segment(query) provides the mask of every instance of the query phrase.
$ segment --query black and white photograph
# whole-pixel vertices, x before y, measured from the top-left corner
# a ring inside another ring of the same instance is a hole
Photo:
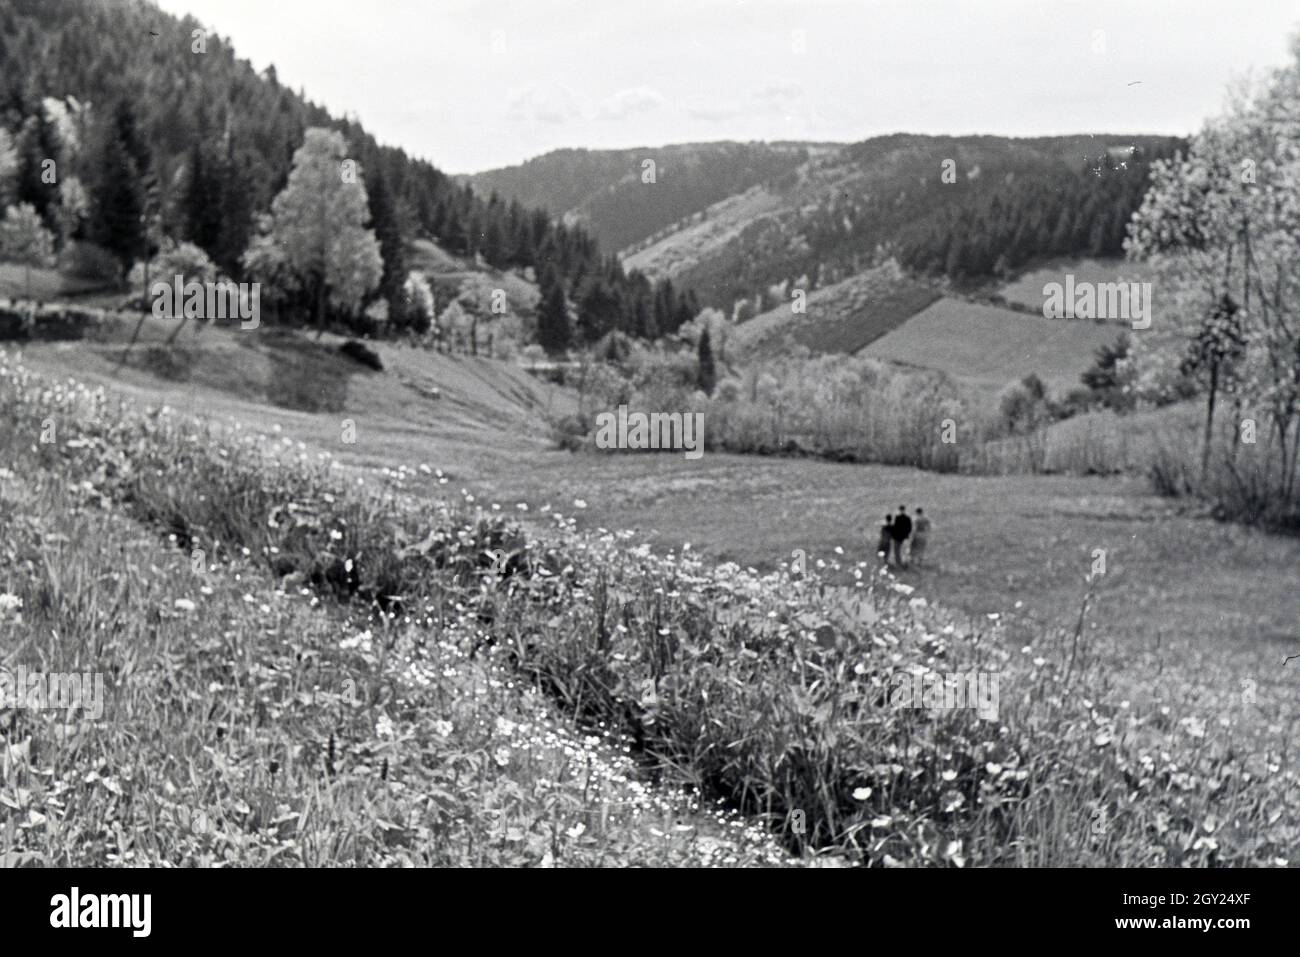
[[[390,885],[423,901],[442,871],[465,883],[499,870],[670,872],[691,899],[762,875],[772,888],[830,883],[864,898],[904,887],[903,869],[930,873],[878,912],[929,922],[938,899],[1005,907],[1000,887],[1064,935],[1238,941],[1261,928],[1271,873],[1300,864],[1300,7],[1290,0],[105,0],[0,0],[0,871],[34,895],[21,923],[84,940],[193,940],[199,915],[165,899],[190,887],[244,887],[250,908],[359,906]],[[620,876],[598,876],[585,893],[623,895]],[[567,877],[537,875],[522,886],[557,892]]]

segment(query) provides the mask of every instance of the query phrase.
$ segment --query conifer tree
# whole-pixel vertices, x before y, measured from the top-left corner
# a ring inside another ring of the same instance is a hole
[[[712,395],[716,385],[717,373],[710,338],[709,330],[706,328],[701,334],[698,347],[698,363],[697,384],[699,389],[707,395]]]
[[[571,341],[572,334],[567,302],[563,284],[554,271],[547,269],[543,276],[541,284],[541,292],[542,296],[538,311],[537,334],[538,343],[551,355],[561,354],[567,350]]]

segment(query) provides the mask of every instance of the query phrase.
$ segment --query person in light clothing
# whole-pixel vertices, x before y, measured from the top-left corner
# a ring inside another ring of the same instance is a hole
[[[924,513],[924,509],[918,508],[916,512],[916,519],[913,525],[912,543],[910,550],[910,559],[918,565],[922,563],[928,542],[928,536],[931,526],[930,520]]]

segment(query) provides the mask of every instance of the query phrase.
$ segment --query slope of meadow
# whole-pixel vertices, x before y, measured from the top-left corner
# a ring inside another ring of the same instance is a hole
[[[794,313],[791,301],[736,326],[733,340],[740,349],[760,355],[783,354],[789,342],[805,346],[813,353],[855,353],[908,321],[911,317],[925,309],[941,295],[933,286],[906,278],[895,270],[884,268],[865,271],[833,285],[812,292],[807,298],[805,313]]]
[[[242,603],[260,611],[256,623],[216,607],[209,649],[180,643],[168,621],[210,597],[176,600],[170,592],[132,591],[132,602],[93,575],[61,575],[56,540],[35,535],[19,581],[26,622],[5,622],[8,651],[111,674],[112,716],[71,742],[28,712],[9,725],[7,748],[27,748],[20,762],[54,762],[35,776],[7,751],[5,776],[18,773],[29,805],[19,853],[67,861],[64,835],[146,809],[188,752],[206,744],[182,792],[220,812],[219,850],[248,849],[240,860],[271,861],[273,835],[308,830],[310,855],[281,852],[286,860],[404,861],[472,857],[454,823],[485,786],[520,798],[517,788],[484,784],[525,758],[509,745],[489,751],[491,729],[467,729],[461,761],[442,758],[443,720],[460,730],[473,697],[424,682],[459,670],[445,655],[512,669],[511,683],[538,690],[573,718],[627,733],[634,754],[654,770],[769,825],[790,846],[875,865],[1286,863],[1300,846],[1282,714],[1271,700],[1243,708],[1234,688],[1137,708],[1109,692],[1109,668],[1076,640],[1009,649],[997,624],[963,622],[862,565],[831,566],[851,583],[833,587],[817,573],[759,575],[677,554],[657,556],[617,534],[583,533],[554,513],[525,526],[470,505],[413,499],[398,485],[346,482],[323,460],[285,444],[112,400],[73,384],[53,388],[6,359],[0,369],[0,440],[7,480],[45,475],[93,515],[116,510],[175,542],[186,560],[248,576]],[[901,708],[887,694],[894,675],[966,670],[1001,676],[998,714],[984,721],[969,709]],[[594,828],[596,807],[545,800],[515,859],[554,863]],[[286,620],[294,595],[365,623],[331,647]],[[141,757],[128,781],[83,773],[82,756],[130,741]],[[314,704],[314,694],[354,678],[366,716],[353,724]],[[158,735],[140,752],[140,729],[183,720],[193,736]],[[135,691],[135,680],[176,702],[166,716],[145,713],[153,696]],[[116,862],[127,848],[121,827],[103,842],[105,860]],[[365,837],[328,828],[342,805],[351,827],[369,830]],[[284,601],[255,594],[271,575]],[[284,664],[256,663],[278,648]],[[57,440],[38,441],[51,421]],[[159,571],[169,588],[183,578]]]
[[[1093,363],[1097,347],[1112,343],[1124,331],[1122,326],[1079,320],[1052,320],[1011,310],[945,297],[924,309],[893,330],[865,346],[864,355],[943,372],[983,393],[993,392],[1032,373],[1037,375],[1054,392],[1060,395],[1079,385],[1079,376]]]
[[[496,656],[475,653],[481,632],[473,615],[458,616],[448,595],[406,607],[405,615],[321,599],[320,582],[276,568],[275,547],[254,553],[229,538],[221,543],[152,511],[162,503],[144,487],[174,481],[167,461],[134,459],[148,448],[179,457],[204,434],[159,411],[122,417],[99,396],[64,385],[44,394],[45,407],[29,406],[10,389],[37,387],[0,356],[4,408],[21,419],[0,429],[0,595],[0,668],[101,675],[105,685],[101,712],[63,715],[5,707],[0,757],[0,860],[4,866],[760,866],[792,863],[764,829],[680,789],[655,786],[630,756],[628,743],[597,728],[579,728]],[[229,480],[275,467],[284,446],[242,436],[213,452]],[[207,528],[229,532],[241,523],[235,486],[227,485]],[[63,436],[50,445],[26,444],[25,424],[31,414],[52,414]],[[311,508],[283,485],[280,516],[299,527]],[[105,431],[81,432],[69,411],[101,414]],[[199,495],[215,492],[212,473],[184,473]],[[286,468],[305,468],[289,453]]]
[[[546,448],[541,422],[549,413],[562,414],[573,405],[573,396],[566,390],[537,380],[512,363],[462,356],[451,356],[394,342],[370,342],[386,368],[377,373],[338,353],[342,338],[328,333],[320,338],[274,327],[251,330],[213,326],[183,328],[172,345],[166,344],[176,324],[147,318],[134,345],[127,351],[138,317],[111,314],[90,341],[28,344],[23,352],[31,366],[57,377],[70,375],[91,384],[109,386],[148,401],[164,402],[180,411],[286,430],[315,446],[331,449],[348,461],[372,461],[392,455],[420,456],[416,450],[436,442],[466,463],[500,451]],[[349,421],[353,426],[345,442],[344,427]]]

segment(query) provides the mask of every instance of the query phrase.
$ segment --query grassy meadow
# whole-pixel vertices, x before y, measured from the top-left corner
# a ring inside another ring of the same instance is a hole
[[[13,861],[72,862],[84,832],[100,833],[102,861],[321,863],[789,863],[814,859],[879,865],[1262,864],[1294,862],[1297,849],[1292,678],[1280,662],[1296,650],[1294,576],[1300,544],[1179,512],[1131,479],[1052,476],[975,477],[807,460],[729,456],[568,455],[518,427],[485,432],[472,452],[435,415],[423,429],[379,407],[369,376],[350,379],[338,411],[267,407],[258,395],[133,373],[128,403],[65,382],[69,350],[45,344],[23,350],[37,378],[9,363],[3,379],[7,567],[17,570],[2,587],[23,599],[22,622],[7,622],[7,665],[51,655],[69,670],[96,668],[112,675],[107,716],[67,747],[63,725],[21,713],[5,738],[27,827],[11,826]],[[896,708],[885,697],[891,674],[969,670],[1001,675],[1001,716]],[[928,567],[881,575],[863,548],[883,512],[922,504],[935,521]],[[155,793],[176,804],[151,846],[128,835],[165,812]],[[619,800],[645,792],[650,809],[618,816]],[[338,441],[342,414],[356,417],[356,444]],[[795,548],[807,552],[807,576],[786,569]],[[61,431],[48,446],[35,438],[51,416]],[[1106,549],[1106,571],[1087,581],[1096,548]],[[593,792],[592,774],[603,775],[623,790]],[[38,785],[80,780],[68,795]],[[522,821],[499,830],[504,806]],[[491,414],[467,399],[463,415]],[[208,571],[191,572],[197,547]]]

